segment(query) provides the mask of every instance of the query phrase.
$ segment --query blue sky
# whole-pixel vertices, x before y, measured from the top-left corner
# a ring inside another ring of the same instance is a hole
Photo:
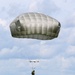
[[[75,75],[75,1],[73,0],[4,0],[6,1],[0,0],[0,74],[3,75],[30,75],[32,70],[32,64],[29,63],[29,60],[34,60],[36,59],[40,61],[39,63],[33,65],[36,67],[36,75]],[[61,24],[61,29],[58,38],[51,40],[46,41],[29,39],[17,39],[12,37],[10,31],[9,26],[12,21],[19,15],[26,12],[38,12],[43,13],[52,17],[58,20]]]

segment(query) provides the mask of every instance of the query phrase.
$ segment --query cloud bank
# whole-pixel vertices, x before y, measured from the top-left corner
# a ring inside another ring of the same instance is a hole
[[[48,75],[52,74],[53,75],[74,75],[75,73],[75,54],[75,33],[74,35],[75,29],[75,12],[74,8],[75,4],[74,5],[75,1],[69,0],[36,0],[37,1],[33,0],[14,0],[7,0],[5,1],[1,0],[0,3],[0,74],[3,75],[22,75],[26,75],[30,74],[32,70],[30,65],[29,60],[36,59],[38,59],[40,61],[36,68],[36,74],[39,75],[39,74]],[[61,25],[61,29],[59,35],[59,37],[55,39],[47,41],[28,39],[20,39],[12,38],[9,27],[10,24],[14,18],[23,13],[25,13],[26,12],[40,12],[50,16],[53,17],[59,21],[60,21]]]

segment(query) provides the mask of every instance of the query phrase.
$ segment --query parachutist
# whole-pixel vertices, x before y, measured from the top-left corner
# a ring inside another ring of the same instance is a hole
[[[35,75],[35,70],[34,70],[30,73],[33,75]]]

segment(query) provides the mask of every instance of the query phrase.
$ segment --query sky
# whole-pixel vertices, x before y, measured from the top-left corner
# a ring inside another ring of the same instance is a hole
[[[3,75],[31,75],[32,68],[33,66],[35,67],[36,75],[75,75],[75,0],[4,0],[0,0],[0,74]],[[13,38],[11,35],[9,26],[12,21],[19,15],[27,12],[37,12],[45,14],[50,16],[56,19],[61,23],[61,27],[60,32],[58,38],[56,38],[52,40],[46,40],[28,39],[21,39]],[[39,63],[32,63],[28,62],[31,60],[39,60]]]

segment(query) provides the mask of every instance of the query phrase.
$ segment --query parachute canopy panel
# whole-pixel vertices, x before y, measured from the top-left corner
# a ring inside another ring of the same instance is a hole
[[[26,13],[22,14],[15,19],[10,25],[10,27],[11,35],[16,38],[30,38],[35,39],[46,40],[50,40],[54,38],[58,37],[58,36],[60,29],[60,23],[55,19],[49,16],[45,15],[41,13]]]

